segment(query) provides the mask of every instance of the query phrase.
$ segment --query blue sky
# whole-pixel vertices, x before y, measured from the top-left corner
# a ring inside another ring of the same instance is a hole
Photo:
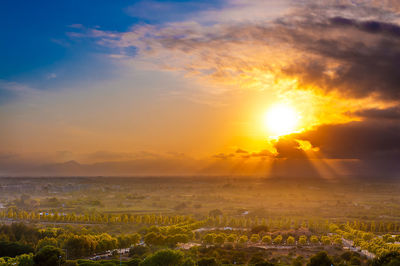
[[[80,25],[87,28],[97,28],[105,31],[122,32],[137,24],[157,24],[169,21],[179,21],[193,12],[198,12],[203,9],[218,8],[218,1],[200,1],[196,2],[186,1],[106,1],[102,0],[96,1],[20,1],[2,1],[0,12],[0,29],[2,37],[0,44],[0,79],[4,82],[16,82],[26,84],[40,90],[68,85],[81,81],[104,79],[115,73],[114,66],[101,55],[110,53],[109,48],[97,45],[90,39],[73,40],[66,33],[78,30],[73,26]],[[3,89],[0,93],[1,102],[12,96],[10,92]]]

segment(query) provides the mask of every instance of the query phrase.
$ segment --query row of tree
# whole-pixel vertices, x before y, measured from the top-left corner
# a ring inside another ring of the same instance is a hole
[[[128,224],[151,225],[172,225],[184,222],[194,222],[193,218],[189,216],[175,215],[171,216],[150,214],[143,215],[121,214],[100,213],[96,212],[84,214],[66,213],[53,212],[49,211],[35,212],[26,212],[15,207],[11,207],[6,210],[0,211],[0,219],[8,219],[24,221],[40,221],[57,222],[80,223]],[[304,220],[298,219],[284,218],[270,219],[254,217],[230,217],[223,215],[220,210],[217,214],[215,210],[210,212],[209,216],[199,221],[201,226],[229,227],[242,228],[251,228],[262,225],[272,229],[287,230],[291,229],[308,228],[314,232],[321,233],[328,232],[331,223],[327,220],[315,219]],[[400,224],[389,221],[370,222],[358,221],[346,222],[352,229],[375,233],[400,232]]]
[[[340,237],[334,235],[330,236],[324,235],[320,237],[313,235],[309,238],[305,235],[300,236],[297,238],[294,236],[290,236],[285,237],[281,235],[274,236],[268,235],[252,234],[249,236],[245,234],[240,235],[232,233],[231,234],[217,233],[209,233],[203,236],[202,241],[205,244],[214,244],[221,245],[225,243],[237,244],[254,243],[258,243],[280,245],[284,244],[287,245],[321,245],[329,245],[333,244],[338,245],[342,245],[342,241]]]

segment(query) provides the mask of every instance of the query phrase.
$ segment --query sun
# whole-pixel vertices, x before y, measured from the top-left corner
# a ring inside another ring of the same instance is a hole
[[[289,134],[294,133],[298,124],[299,116],[295,109],[289,105],[283,104],[278,104],[273,106],[265,113],[264,120],[264,126],[268,132],[272,133],[276,137]]]

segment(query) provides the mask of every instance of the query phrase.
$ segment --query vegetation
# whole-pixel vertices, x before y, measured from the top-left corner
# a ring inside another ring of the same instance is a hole
[[[298,212],[295,206],[283,207],[275,198],[265,207],[246,205],[246,197],[251,198],[249,191],[260,193],[258,189],[251,187],[245,192],[239,190],[244,184],[224,180],[220,189],[223,196],[203,198],[200,193],[211,190],[220,183],[211,180],[193,190],[191,181],[173,182],[167,186],[161,181],[128,180],[123,186],[114,187],[106,182],[90,187],[90,180],[74,180],[71,184],[78,183],[77,189],[61,193],[55,185],[47,186],[44,191],[33,192],[28,196],[24,192],[1,195],[4,208],[0,210],[0,265],[120,265],[208,265],[397,265],[399,258],[400,242],[399,223],[397,209],[398,196],[385,187],[390,199],[383,203],[392,207],[391,216],[357,216],[351,215],[332,217],[320,213],[321,206],[314,202],[315,212],[305,214],[311,210]],[[270,183],[268,194],[280,188],[283,202],[297,193],[308,189],[298,187],[294,190]],[[324,202],[334,210],[353,211],[353,207],[341,203],[337,200]],[[315,193],[321,199],[328,197],[318,192],[309,191],[302,202],[306,206]],[[153,192],[156,183],[167,191],[173,184],[180,188],[171,188],[167,195],[160,191]],[[179,194],[185,182],[185,192],[193,194]],[[374,205],[367,197],[364,204]],[[164,207],[170,206],[170,211],[161,211]],[[282,209],[293,211],[282,214]],[[228,194],[233,200],[226,200]],[[232,207],[233,201],[239,207]],[[133,182],[136,186],[132,187],[129,182]],[[372,191],[370,197],[377,195]],[[141,209],[136,212],[132,208]]]

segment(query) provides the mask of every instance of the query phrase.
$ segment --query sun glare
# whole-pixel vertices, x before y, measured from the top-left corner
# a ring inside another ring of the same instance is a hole
[[[266,113],[264,119],[264,125],[267,130],[275,136],[280,136],[290,134],[295,132],[297,124],[298,124],[299,116],[295,109],[290,106],[283,104],[279,104],[271,107]]]

